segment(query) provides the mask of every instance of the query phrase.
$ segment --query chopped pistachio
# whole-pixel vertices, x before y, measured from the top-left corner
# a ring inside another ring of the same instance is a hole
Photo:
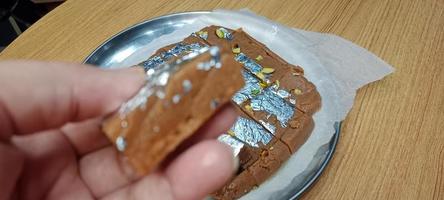
[[[265,88],[269,85],[266,83],[261,81],[259,84],[262,88]]]
[[[296,88],[294,90],[293,88],[293,92],[295,95],[299,95],[303,93],[302,92],[300,89]]]
[[[221,27],[217,29],[216,30],[215,32],[218,37],[222,39],[232,40],[233,38],[232,34],[226,29]]]
[[[250,92],[254,95],[258,95],[260,92],[260,90],[258,89],[254,89]]]
[[[260,71],[265,74],[270,74],[274,72],[276,70],[273,68],[269,67],[265,67]]]
[[[264,58],[260,55],[258,55],[255,59],[258,61],[262,61],[263,59]]]
[[[232,51],[233,53],[238,54],[240,53],[240,49],[238,46],[237,48],[233,48]]]
[[[216,35],[220,38],[224,38],[225,36],[224,32],[220,29],[216,29]]]
[[[255,74],[258,78],[265,82],[265,75],[261,72],[259,72]]]
[[[231,136],[235,136],[235,134],[233,130],[229,130],[228,129],[227,134]]]
[[[244,106],[247,111],[250,112],[252,111],[252,109],[251,105],[248,104]]]

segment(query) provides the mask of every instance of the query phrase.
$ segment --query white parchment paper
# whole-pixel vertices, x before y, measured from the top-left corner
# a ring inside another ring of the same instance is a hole
[[[211,13],[196,19],[174,32],[157,39],[131,55],[121,63],[121,66],[128,66],[136,64],[146,59],[158,49],[169,44],[178,42],[192,33],[210,25],[219,25],[234,29],[241,28],[253,37],[264,44],[291,64],[302,66],[308,79],[314,83],[321,95],[322,101],[322,108],[314,115],[315,127],[312,134],[307,141],[279,170],[276,174],[258,188],[245,195],[242,199],[277,199],[286,198],[295,192],[295,185],[303,184],[307,175],[325,159],[326,148],[334,133],[334,123],[343,120],[353,105],[356,90],[366,84],[384,77],[393,71],[392,67],[368,51],[340,37],[333,35],[306,31],[294,28],[287,27],[246,10],[237,11],[221,10],[216,10]]]

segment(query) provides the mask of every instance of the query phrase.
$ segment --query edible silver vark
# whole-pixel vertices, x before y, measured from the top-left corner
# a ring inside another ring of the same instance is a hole
[[[212,110],[216,109],[219,105],[219,100],[217,99],[212,99],[210,103],[210,107]]]
[[[179,94],[177,94],[173,96],[172,101],[174,104],[180,103],[179,102],[181,98],[181,95]]]
[[[141,64],[145,70],[146,71],[150,69],[152,69],[170,60],[171,58],[179,56],[185,53],[189,53],[198,51],[204,47],[199,43],[186,44],[182,43],[178,43],[173,47],[165,52],[163,52],[158,56],[154,56],[141,63]]]
[[[218,137],[218,139],[219,141],[224,143],[228,145],[232,148],[234,156],[236,157],[239,153],[242,148],[244,147],[244,143],[234,138],[227,134],[223,134]]]
[[[245,68],[249,71],[254,74],[261,72],[263,68],[260,64],[256,63],[253,59],[249,58],[248,56],[243,53],[239,53],[239,54],[235,56],[235,60],[244,65]]]
[[[226,29],[222,27],[219,28],[215,31],[220,31],[222,34],[222,36],[224,39],[231,40],[233,39],[233,35]]]
[[[253,91],[259,91],[259,94],[262,90],[262,87],[259,85],[260,81],[253,75],[249,72],[245,70],[242,70],[242,74],[244,79],[245,84],[243,88],[236,92],[232,98],[232,99],[236,104],[240,105],[247,100],[252,98],[254,96]]]
[[[117,146],[118,151],[123,152],[126,148],[127,144],[126,141],[123,136],[118,136],[115,142],[116,144],[116,148]]]
[[[268,131],[264,129],[264,127],[253,120],[241,117],[238,117],[236,123],[231,127],[230,131],[232,131],[235,137],[249,145],[254,147],[258,147],[261,143],[265,145],[269,143],[271,141],[272,137],[272,136]]]
[[[192,84],[190,80],[187,79],[183,81],[182,84],[183,89],[185,93],[186,93],[190,92],[192,88]]]
[[[263,120],[259,120],[259,121],[270,133],[274,135],[275,133],[276,127],[270,123],[266,122]]]
[[[252,98],[251,99],[251,106],[252,110],[257,111],[263,111],[267,113],[276,117],[282,127],[287,127],[288,121],[292,118],[294,113],[294,109],[293,105],[289,103],[278,95],[276,93],[272,87],[264,89],[262,93]]]

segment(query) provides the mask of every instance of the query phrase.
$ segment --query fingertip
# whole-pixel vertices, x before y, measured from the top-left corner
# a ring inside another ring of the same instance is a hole
[[[197,199],[201,199],[220,188],[229,180],[236,170],[236,162],[233,156],[233,153],[230,147],[215,140],[205,140],[193,146],[174,160],[166,169],[165,173],[170,183],[172,191],[176,198],[182,200]]]
[[[145,78],[143,71],[144,70],[140,71],[140,69],[132,68],[126,68],[124,69],[100,70],[102,75],[101,77],[97,77],[97,73],[94,77],[96,78],[83,79],[83,81],[87,81],[87,83],[79,84],[81,88],[79,90],[79,102],[81,102],[85,105],[93,105],[98,103],[96,102],[103,102],[104,107],[102,113],[107,114],[116,110],[124,102],[128,100],[133,96],[137,94],[137,92],[142,86],[144,82]],[[91,87],[85,88],[92,84],[95,84],[95,87],[91,89]],[[85,112],[79,112],[82,113],[88,113],[88,110],[84,109]],[[86,118],[86,116],[80,116],[80,118]]]
[[[15,134],[23,134],[32,133],[47,129],[58,128],[68,122],[75,122],[106,115],[114,111],[124,102],[137,93],[144,81],[144,73],[137,68],[113,70],[104,70],[94,67],[71,63],[53,62],[19,61],[0,62],[0,85],[4,87],[0,91],[0,97],[2,101],[0,107],[0,119],[4,122],[0,128],[0,132],[12,132]],[[10,137],[9,135],[0,134],[1,140]]]

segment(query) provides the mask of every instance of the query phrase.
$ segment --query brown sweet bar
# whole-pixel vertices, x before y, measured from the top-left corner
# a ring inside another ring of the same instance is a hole
[[[178,146],[181,142],[193,134],[221,105],[230,101],[231,97],[243,84],[242,76],[240,74],[240,70],[241,66],[234,60],[232,55],[226,53],[221,55],[220,61],[222,65],[219,69],[213,68],[209,70],[200,70],[197,66],[202,63],[208,62],[211,56],[207,53],[197,57],[190,62],[185,64],[175,73],[171,74],[164,92],[164,98],[159,98],[156,96],[149,97],[147,103],[140,108],[137,108],[126,115],[124,119],[117,113],[107,119],[103,124],[103,130],[112,142],[116,142],[118,138],[124,136],[125,140],[125,147],[122,151],[135,169],[141,174],[145,174],[150,172],[156,168],[164,158]],[[191,83],[191,88],[189,91],[183,86],[185,82]]]

